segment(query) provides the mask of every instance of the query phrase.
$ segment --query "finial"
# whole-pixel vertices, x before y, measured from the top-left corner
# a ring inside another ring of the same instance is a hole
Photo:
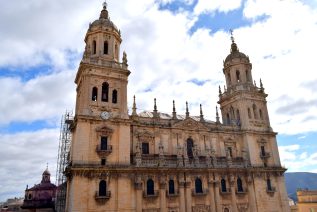
[[[105,0],[103,4],[102,4],[104,9],[107,9],[107,5],[108,5],[106,0]]]
[[[204,118],[202,108],[202,104],[200,104],[200,121],[203,122],[204,120]]]
[[[133,116],[137,116],[136,108],[137,110],[136,106],[135,95],[133,97],[133,101],[132,114]]]
[[[220,123],[218,109],[217,105],[216,108],[216,123]]]
[[[256,88],[257,84],[256,86],[256,81],[254,79],[254,85]]]
[[[103,8],[100,14],[100,15],[99,19],[108,19],[109,18],[108,15],[107,7],[107,3],[106,0],[103,4]]]
[[[223,94],[222,93],[220,85],[219,86],[219,96]]]
[[[224,92],[226,92],[226,86],[224,84]]]
[[[231,29],[229,30],[231,35],[231,39],[232,43],[234,43],[233,30],[234,29]]]
[[[154,111],[157,111],[156,98],[154,98]]]
[[[46,170],[48,170],[48,164],[47,162]]]
[[[176,116],[176,114],[175,101],[173,99],[173,107],[172,118],[174,119],[178,118]]]
[[[190,117],[189,116],[188,103],[186,100],[186,118]]]
[[[260,88],[263,89],[263,84],[261,78],[260,79]]]

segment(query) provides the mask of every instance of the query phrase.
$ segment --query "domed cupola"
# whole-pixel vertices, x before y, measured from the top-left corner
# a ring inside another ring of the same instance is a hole
[[[224,67],[223,68],[223,73],[225,74],[226,82],[228,90],[235,89],[238,85],[242,90],[242,88],[246,88],[249,86],[245,86],[248,85],[252,86],[252,73],[251,75],[252,64],[251,64],[248,56],[241,52],[240,52],[238,47],[234,40],[233,36],[231,36],[232,43],[230,53],[226,58],[223,63]],[[239,85],[243,85],[242,87]]]
[[[48,169],[48,166],[45,171],[44,171],[42,175],[42,179],[41,183],[50,183],[50,175],[51,175]]]
[[[122,42],[120,30],[116,26],[110,19],[109,14],[107,8],[107,4],[105,1],[103,4],[103,8],[100,13],[99,19],[96,20],[90,24],[87,32],[85,38],[86,45],[84,55],[84,59],[87,59],[87,61],[94,62],[97,58],[103,60],[119,62],[120,43]]]

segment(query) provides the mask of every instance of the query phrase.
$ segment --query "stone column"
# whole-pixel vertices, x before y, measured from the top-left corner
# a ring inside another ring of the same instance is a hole
[[[217,179],[214,183],[214,190],[215,202],[216,210],[217,212],[220,211],[218,212],[222,211],[221,202],[220,195],[219,182]]]
[[[230,182],[231,195],[232,201],[232,211],[234,212],[238,212],[237,203],[235,189],[234,182],[232,182],[234,183]]]
[[[251,176],[248,176],[247,180],[248,186],[248,197],[249,207],[249,211],[256,212],[257,212],[256,202],[254,188],[253,184],[254,182]]]
[[[186,212],[191,212],[192,210],[192,195],[191,186],[191,182],[189,182],[187,181],[185,185],[186,195]]]
[[[167,212],[166,197],[166,184],[165,180],[162,180],[161,178],[160,185],[160,212]]]
[[[187,183],[183,182],[179,182],[179,211],[184,212],[186,212],[185,205],[185,184]]]
[[[134,184],[136,191],[136,212],[142,212],[142,202],[143,196],[142,192],[143,192],[142,186],[142,182],[141,181],[137,179],[134,183]]]
[[[211,200],[209,200],[211,212],[216,212],[215,193],[214,185],[214,181],[212,180],[211,179],[208,183],[209,193],[209,199]]]

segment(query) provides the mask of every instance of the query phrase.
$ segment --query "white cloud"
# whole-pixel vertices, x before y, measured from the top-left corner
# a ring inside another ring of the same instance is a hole
[[[33,79],[26,82],[24,82],[19,78],[0,78],[0,84],[2,85],[2,89],[0,93],[0,98],[6,100],[0,102],[0,126],[3,125],[9,124],[15,121],[30,122],[38,120],[46,120],[54,118],[60,118],[61,114],[68,108],[72,109],[75,103],[75,94],[73,81],[75,76],[73,71],[64,71],[57,73],[52,73],[49,75],[40,75]]]
[[[279,152],[281,160],[282,165],[286,167],[286,169],[287,167],[289,172],[298,172],[303,171],[301,172],[313,171],[314,169],[317,165],[317,152],[309,154],[306,152],[302,152],[302,149],[300,145],[289,145],[287,146],[279,146]]]
[[[127,50],[131,72],[128,90],[130,105],[134,94],[136,95],[138,109],[152,110],[154,97],[158,98],[158,110],[165,112],[172,112],[172,99],[176,99],[177,113],[184,113],[185,101],[189,102],[191,115],[199,115],[199,103],[203,104],[204,114],[214,120],[216,103],[218,98],[218,84],[224,84],[224,77],[222,71],[222,61],[229,52],[230,44],[229,35],[221,31],[211,34],[211,30],[199,29],[190,36],[188,32],[200,13],[211,12],[217,10],[225,12],[241,7],[241,1],[198,1],[194,14],[184,11],[176,14],[166,11],[159,11],[156,1],[141,0],[135,1],[129,0],[113,1],[108,1],[110,16],[114,23],[121,29],[123,41],[121,50]],[[84,48],[84,36],[89,23],[98,17],[102,1],[71,0],[67,1],[57,0],[48,2],[33,0],[20,2],[13,0],[1,3],[0,27],[7,30],[0,34],[0,67],[13,66],[20,68],[48,63],[54,66],[52,72],[47,75],[43,74],[25,82],[19,78],[5,77],[0,78],[1,89],[0,98],[5,101],[0,101],[0,125],[20,121],[31,122],[35,120],[50,120],[60,116],[67,109],[71,109],[75,103],[74,71],[68,71],[68,65],[78,66],[78,62],[70,61],[69,51],[78,56]],[[236,29],[235,37],[241,51],[249,55],[253,66],[253,76],[257,81],[262,78],[268,96],[268,105],[271,122],[274,130],[286,134],[294,134],[317,130],[317,108],[313,104],[317,97],[313,87],[317,81],[314,68],[315,57],[314,52],[317,47],[315,40],[317,36],[317,12],[297,1],[253,1],[249,0],[243,13],[249,18],[255,18],[265,14],[270,18],[249,26]],[[33,133],[24,133],[1,136],[0,149],[21,157],[14,160],[8,154],[2,155],[1,173],[9,173],[16,176],[9,181],[5,175],[0,176],[0,191],[8,191],[13,188],[22,192],[26,183],[26,179],[30,179],[31,183],[37,183],[42,169],[42,163],[57,155],[57,144],[40,148],[38,144],[46,140],[57,141],[58,130],[47,131],[43,130]],[[299,145],[280,148],[282,163],[296,171],[301,169],[303,164],[317,165],[315,155],[301,154]],[[206,82],[202,86],[192,82],[193,79]],[[49,153],[37,154],[45,148]],[[19,165],[20,160],[22,164],[32,164],[32,167]],[[20,147],[18,141],[23,142],[24,148]],[[25,157],[21,154],[28,149]]]
[[[18,196],[24,196],[24,192],[26,185],[32,186],[35,184],[40,183],[42,174],[46,167],[46,163],[48,163],[51,174],[51,181],[55,184],[55,174],[57,158],[58,137],[59,133],[58,129],[52,129],[50,130],[44,129],[36,132],[25,132],[14,134],[0,134],[0,181],[1,179],[0,188],[0,200],[4,200],[9,197]]]
[[[194,10],[194,12],[197,16],[198,15],[202,13],[213,12],[217,10],[221,12],[228,12],[232,10],[237,9],[241,7],[242,1],[240,0],[224,0],[226,1],[220,0],[212,0],[214,1],[206,0],[198,0],[198,2]]]

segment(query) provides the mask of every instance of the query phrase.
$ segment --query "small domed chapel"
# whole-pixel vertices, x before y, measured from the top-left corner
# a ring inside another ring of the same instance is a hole
[[[286,170],[281,164],[277,146],[276,133],[271,128],[267,107],[266,94],[261,81],[258,88],[252,78],[252,65],[249,57],[240,51],[236,42],[232,39],[230,50],[223,63],[223,72],[226,84],[225,89],[219,89],[219,96],[216,120],[211,121],[204,118],[202,109],[199,116],[190,116],[187,105],[186,114],[177,114],[174,103],[171,115],[157,111],[156,102],[153,111],[137,113],[137,102],[134,96],[131,114],[128,113],[127,92],[130,72],[126,53],[120,54],[121,34],[115,24],[110,20],[107,5],[103,4],[99,19],[90,24],[84,40],[86,47],[75,80],[77,91],[75,114],[72,126],[72,139],[69,158],[69,164],[66,170],[67,182],[66,212],[122,211],[127,212],[260,212],[290,212],[283,174]]]

